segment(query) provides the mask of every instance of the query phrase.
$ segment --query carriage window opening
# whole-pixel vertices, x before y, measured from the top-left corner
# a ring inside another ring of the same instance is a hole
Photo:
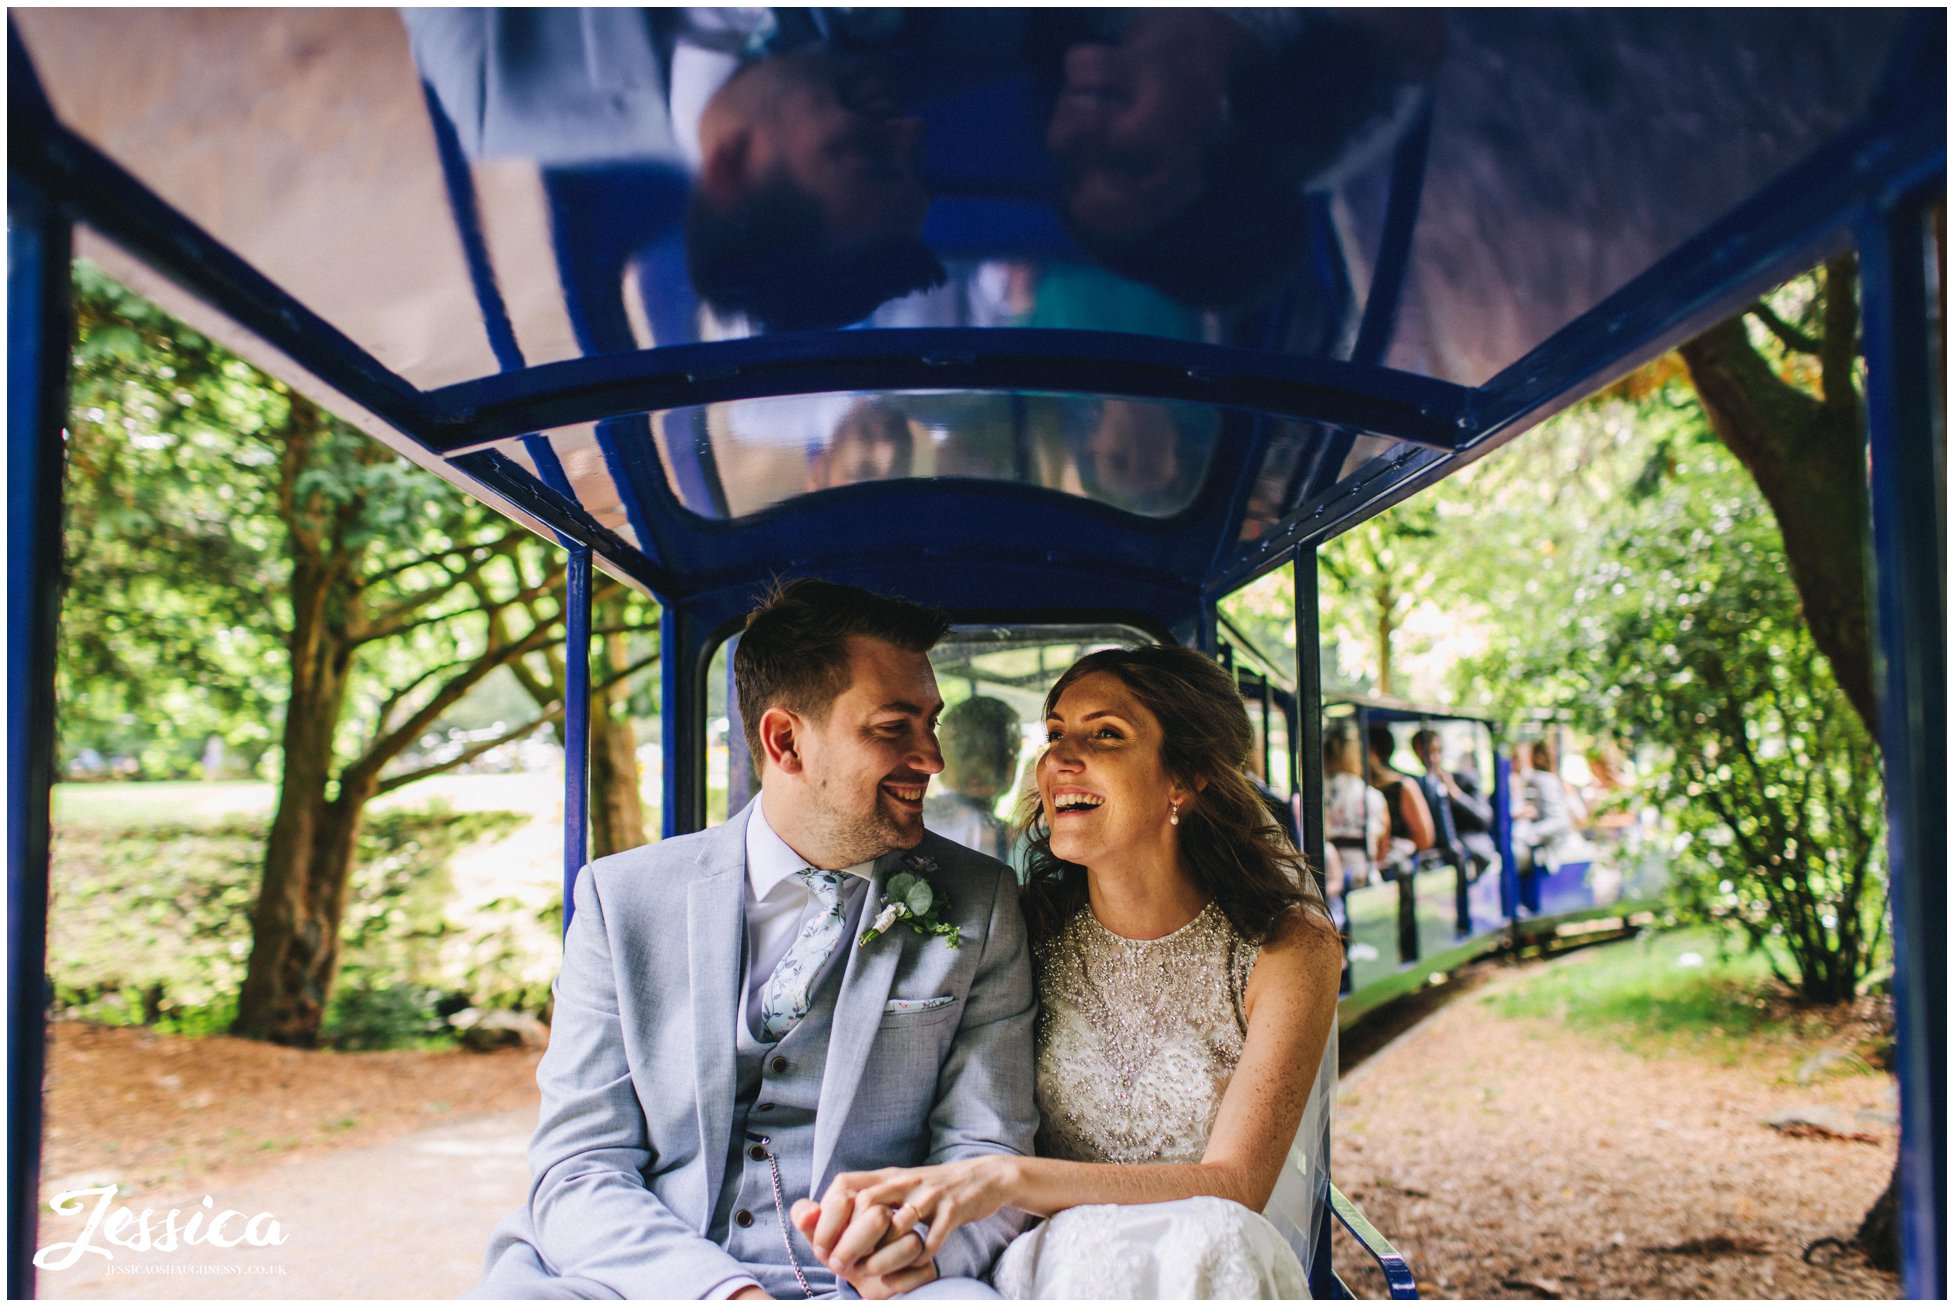
[[[1235,671],[1254,733],[1247,769],[1272,800],[1288,806],[1296,792],[1299,761],[1293,755],[1296,673],[1294,564],[1286,564],[1224,598],[1219,605],[1223,661]]]
[[[741,519],[805,495],[844,487],[910,479],[955,479],[1017,484],[1087,498],[1141,517],[1167,518],[1190,507],[1204,485],[1222,432],[1246,419],[1204,406],[1071,395],[1000,393],[894,392],[873,394],[844,393],[745,400],[660,412],[652,421],[658,457],[682,506],[703,518]]]

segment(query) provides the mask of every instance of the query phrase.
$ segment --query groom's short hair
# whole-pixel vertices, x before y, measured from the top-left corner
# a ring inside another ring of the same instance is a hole
[[[852,681],[847,640],[854,635],[877,639],[911,652],[927,653],[949,629],[949,617],[941,611],[857,588],[809,578],[775,584],[749,617],[733,656],[735,686],[747,745],[757,774],[763,761],[758,722],[768,708],[779,705],[805,717],[822,719]]]

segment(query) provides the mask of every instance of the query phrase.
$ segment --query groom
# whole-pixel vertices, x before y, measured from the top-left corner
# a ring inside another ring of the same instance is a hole
[[[821,1195],[836,1172],[940,1162],[986,1153],[1030,1153],[1036,1123],[1030,1062],[1034,1000],[1014,878],[1006,866],[923,831],[923,793],[942,763],[934,728],[942,705],[926,653],[948,627],[941,614],[849,587],[803,579],[778,588],[749,619],[733,658],[738,698],[762,794],[725,825],[593,862],[577,881],[548,1050],[537,1071],[542,1100],[528,1201],[492,1234],[485,1280],[470,1297],[796,1298],[837,1293],[837,1280],[786,1218],[795,1198]],[[883,1279],[849,1270],[862,1296],[994,1296],[979,1280],[1020,1223],[1010,1213],[955,1231],[933,1263]],[[888,923],[883,897],[899,875],[920,918]]]

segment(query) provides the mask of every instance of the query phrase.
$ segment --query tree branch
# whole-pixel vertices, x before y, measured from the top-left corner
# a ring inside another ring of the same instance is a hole
[[[1796,352],[1811,355],[1819,355],[1822,343],[1786,322],[1762,299],[1753,303],[1747,311],[1763,325],[1787,348]]]
[[[391,579],[419,567],[431,565],[445,565],[446,560],[457,557],[470,557],[479,552],[498,553],[506,544],[520,539],[528,533],[516,528],[494,539],[459,545],[436,553],[423,555],[400,563],[362,579],[361,586],[371,586]]]
[[[530,721],[493,738],[470,746],[453,759],[383,779],[376,788],[375,795],[387,793],[418,781],[456,768],[500,746],[528,736],[545,725],[559,721],[563,716],[565,704],[560,698],[546,705],[541,713]],[[593,695],[658,662],[659,654],[655,652],[591,686]]]
[[[554,637],[552,632],[540,628],[531,631],[519,641],[492,648],[445,684],[431,699],[396,729],[379,737],[342,774],[342,789],[349,779],[373,778],[385,763],[409,747],[449,708],[492,671],[548,643]]]
[[[1856,296],[1856,256],[1850,251],[1830,258],[1825,265],[1823,314],[1822,319],[1821,378],[1824,405],[1837,421],[1848,424],[1854,441],[1860,439],[1855,363],[1858,352],[1859,317]]]

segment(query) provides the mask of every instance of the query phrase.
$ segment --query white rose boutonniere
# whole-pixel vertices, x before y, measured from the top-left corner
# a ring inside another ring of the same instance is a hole
[[[943,937],[949,949],[957,949],[960,942],[960,927],[942,919],[949,906],[948,896],[929,881],[927,875],[937,870],[935,859],[911,853],[903,861],[908,870],[892,875],[886,885],[881,908],[870,927],[859,938],[857,947],[864,947],[899,923],[905,923],[919,935]]]

